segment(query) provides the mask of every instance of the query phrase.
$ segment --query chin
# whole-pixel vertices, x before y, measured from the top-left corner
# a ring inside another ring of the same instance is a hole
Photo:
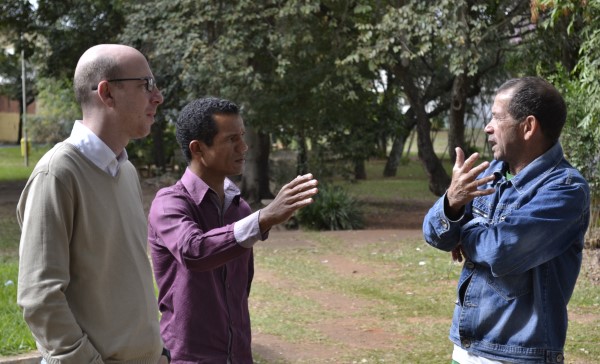
[[[237,176],[243,174],[245,168],[243,167],[245,166],[241,166],[241,167],[235,169],[231,175],[233,175]]]
[[[151,124],[147,124],[149,125],[144,126],[144,128],[140,130],[140,138],[141,138],[145,137],[149,135],[151,131]]]

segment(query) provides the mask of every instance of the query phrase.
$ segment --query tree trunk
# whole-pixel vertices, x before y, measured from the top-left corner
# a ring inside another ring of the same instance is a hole
[[[394,139],[383,173],[383,177],[395,177],[397,174],[397,170],[400,164],[402,158],[405,142],[407,138],[401,134],[397,134]]]
[[[419,95],[419,91],[412,80],[410,70],[406,67],[399,65],[395,73],[401,79],[404,91],[411,107],[414,111],[417,123],[417,137],[418,155],[429,178],[429,188],[431,192],[440,197],[446,190],[450,183],[450,178],[444,168],[440,160],[435,153],[430,133],[431,129],[431,124],[425,109],[425,104]]]
[[[271,149],[271,139],[269,134],[259,131],[258,134],[258,141],[256,161],[257,163],[257,172],[259,193],[260,199],[270,199],[274,198],[274,195],[270,189],[269,158]]]
[[[259,164],[259,137],[255,130],[247,125],[246,127],[245,140],[248,145],[248,150],[245,157],[246,161],[244,171],[241,177],[241,185],[240,187],[243,198],[251,205],[255,206],[260,203],[259,172],[258,162]]]
[[[417,123],[412,109],[409,109],[402,123],[401,132],[396,134],[390,153],[383,172],[383,177],[395,177],[403,155],[405,143],[409,136],[411,131]]]
[[[429,179],[429,190],[437,196],[443,195],[450,184],[450,178],[444,168],[440,160],[435,153],[432,142],[430,138],[430,132],[431,126],[424,109],[421,112],[417,112],[418,123],[417,126],[417,135],[418,155],[425,169]]]
[[[354,178],[357,180],[366,180],[367,176],[365,164],[365,160],[363,159],[357,159],[355,160],[354,161]]]
[[[298,145],[297,168],[297,175],[303,175],[308,173],[308,162],[307,147],[306,140],[304,136],[298,136],[297,139]]]
[[[448,148],[451,161],[454,162],[456,158],[455,148],[460,147],[463,151],[467,152],[467,146],[465,142],[465,124],[464,122],[467,98],[468,79],[467,78],[466,73],[464,73],[455,77],[451,92],[451,102],[449,116]]]
[[[270,199],[274,197],[269,187],[269,165],[270,143],[270,136],[262,132],[258,132],[253,128],[246,126],[246,131],[245,140],[248,145],[248,150],[246,154],[246,163],[244,172],[241,178],[241,189],[242,195],[247,202],[252,205],[256,205],[260,204],[262,199]]]

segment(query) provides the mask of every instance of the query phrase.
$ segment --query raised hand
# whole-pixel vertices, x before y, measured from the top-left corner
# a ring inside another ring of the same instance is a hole
[[[479,153],[475,153],[465,160],[465,155],[461,148],[456,147],[456,160],[453,169],[451,183],[446,195],[448,202],[448,210],[449,216],[454,216],[459,215],[462,208],[476,197],[492,194],[495,190],[493,188],[481,189],[477,188],[494,180],[494,176],[492,175],[477,179],[477,176],[483,172],[489,165],[489,162],[485,161],[474,167],[475,164],[479,157]]]
[[[273,201],[267,206],[261,210],[259,217],[259,224],[261,232],[265,232],[275,225],[286,221],[299,209],[308,205],[313,202],[312,198],[318,191],[317,187],[318,181],[310,174],[299,176],[287,184],[283,186]]]

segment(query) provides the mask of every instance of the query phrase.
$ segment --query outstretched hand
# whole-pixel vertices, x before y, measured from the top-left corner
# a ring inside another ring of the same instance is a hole
[[[283,186],[273,201],[267,206],[261,210],[259,217],[259,224],[261,232],[265,232],[275,225],[285,222],[293,215],[295,211],[312,203],[313,201],[312,197],[318,192],[317,186],[318,182],[311,174],[306,174],[295,178],[295,179]]]
[[[453,169],[451,183],[446,195],[448,202],[449,213],[454,216],[459,215],[462,208],[476,197],[492,194],[495,190],[493,188],[481,189],[477,188],[494,180],[494,176],[492,175],[477,179],[477,176],[483,172],[489,166],[489,162],[485,161],[474,167],[475,164],[479,157],[479,153],[475,153],[465,160],[465,155],[461,148],[457,146],[456,151],[456,160]]]

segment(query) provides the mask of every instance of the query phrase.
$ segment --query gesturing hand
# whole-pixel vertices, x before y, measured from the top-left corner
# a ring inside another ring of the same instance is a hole
[[[489,166],[489,162],[485,161],[474,167],[475,164],[479,157],[479,153],[475,153],[465,160],[465,155],[461,148],[456,147],[456,160],[453,168],[451,184],[447,191],[448,209],[447,213],[455,216],[459,214],[462,208],[476,197],[492,194],[495,190],[492,188],[478,190],[478,187],[494,180],[494,176],[492,175],[477,179],[477,176],[485,170]]]
[[[273,201],[267,206],[261,210],[259,217],[259,224],[261,232],[265,232],[275,225],[286,221],[292,216],[294,212],[303,207],[308,205],[313,202],[312,198],[318,191],[317,187],[318,181],[310,174],[299,176],[287,184],[283,186]]]

